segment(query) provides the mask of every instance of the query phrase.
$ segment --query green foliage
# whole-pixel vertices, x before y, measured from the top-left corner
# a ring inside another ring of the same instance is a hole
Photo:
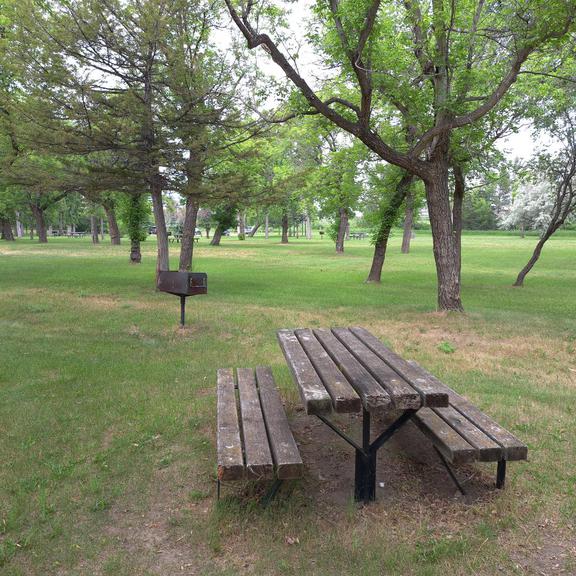
[[[151,214],[151,206],[149,200],[143,195],[125,195],[118,200],[118,214],[121,221],[125,228],[127,234],[131,240],[144,241],[148,234],[148,224]]]

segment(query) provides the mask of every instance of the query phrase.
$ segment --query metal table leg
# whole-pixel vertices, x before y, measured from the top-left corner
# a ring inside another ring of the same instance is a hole
[[[355,500],[367,503],[376,499],[376,474],[377,452],[391,437],[399,429],[415,414],[417,410],[407,410],[371,443],[371,414],[363,409],[362,428],[362,446],[360,446],[331,422],[321,415],[316,415],[349,444],[355,448],[355,485],[354,492]]]

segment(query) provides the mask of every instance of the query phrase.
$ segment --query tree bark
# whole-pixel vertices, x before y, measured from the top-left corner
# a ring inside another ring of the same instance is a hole
[[[20,220],[20,213],[16,211],[16,233],[18,238],[22,238],[24,235],[24,228],[21,221]]]
[[[116,217],[115,210],[113,205],[103,204],[103,207],[105,211],[108,222],[109,233],[110,235],[110,240],[112,245],[121,245],[121,240],[120,233]]]
[[[209,239],[210,237],[210,233],[211,227],[206,227],[205,229],[206,235],[206,239]]]
[[[6,218],[0,218],[1,239],[8,241],[13,241],[15,240],[10,220]]]
[[[259,220],[254,226],[250,232],[249,235],[249,237],[254,237],[257,231],[261,226],[261,222]]]
[[[462,226],[462,216],[463,202],[465,191],[465,176],[461,166],[456,164],[452,166],[453,168],[455,182],[452,215],[456,264],[458,271],[459,279],[461,282],[461,248]]]
[[[453,230],[448,188],[448,164],[441,159],[434,164],[434,168],[425,180],[425,187],[433,240],[433,249],[436,267],[438,287],[438,309],[442,311],[463,311],[460,292],[460,285],[459,272],[457,264],[455,239]]]
[[[220,242],[223,234],[223,231],[220,225],[217,225],[214,234],[210,243],[211,246],[220,246]]]
[[[410,186],[406,193],[405,206],[405,215],[403,231],[403,236],[401,250],[402,254],[408,254],[410,251],[410,246],[412,237],[414,220],[414,192]]]
[[[100,219],[100,237],[101,241],[104,241],[104,237],[105,233],[104,228],[104,221],[102,217]]]
[[[335,248],[337,253],[341,254],[344,253],[344,245],[346,234],[346,229],[348,225],[348,212],[347,208],[340,207],[338,211],[338,227],[336,240],[336,244]]]
[[[141,244],[139,238],[131,238],[130,245],[131,243],[130,258],[130,264],[140,264],[142,259],[141,252]]]
[[[394,194],[390,200],[383,213],[374,248],[374,252],[370,271],[366,283],[380,283],[382,271],[386,255],[387,245],[392,227],[396,219],[398,212],[411,185],[414,176],[409,174],[405,174],[397,185]]]
[[[310,216],[308,212],[306,214],[306,238],[309,240],[313,239],[312,238],[312,225]]]
[[[245,240],[245,235],[246,237],[245,230],[246,226],[245,224],[246,218],[246,214],[243,210],[238,213],[238,239],[241,240]]]
[[[286,244],[289,242],[288,238],[289,222],[288,218],[288,214],[285,210],[282,214],[282,234],[281,243]]]
[[[198,201],[192,196],[187,196],[186,204],[185,217],[183,227],[181,242],[179,266],[179,271],[188,271],[192,270],[192,266],[194,245],[194,241],[199,205]]]
[[[162,192],[160,184],[160,175],[156,174],[153,180],[153,184],[151,187],[151,193],[156,230],[157,242],[157,271],[169,271],[169,246],[162,197]]]
[[[36,228],[38,235],[38,239],[39,243],[47,243],[48,241],[44,210],[38,205],[34,203],[31,203],[30,206],[34,219],[36,223]],[[33,238],[33,228],[31,231],[31,238]]]
[[[265,218],[265,239],[268,240],[269,238],[269,217],[268,213],[266,213]]]
[[[93,244],[99,244],[99,239],[97,221],[96,216],[92,215],[90,217],[91,235]]]

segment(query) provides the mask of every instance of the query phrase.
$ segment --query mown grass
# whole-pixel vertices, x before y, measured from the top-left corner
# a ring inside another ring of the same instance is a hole
[[[523,289],[511,288],[516,273],[528,257],[535,239],[481,234],[464,236],[463,294],[467,315],[435,314],[435,277],[429,236],[419,233],[410,256],[399,255],[399,237],[393,238],[382,286],[363,284],[371,256],[368,242],[350,241],[345,257],[336,256],[329,241],[294,241],[284,247],[275,240],[225,241],[219,249],[200,241],[195,268],[209,273],[209,295],[188,300],[188,329],[178,330],[178,300],[153,290],[155,244],[146,241],[142,266],[129,266],[126,247],[96,246],[79,239],[52,239],[47,247],[25,240],[0,246],[0,575],[57,574],[445,574],[527,573],[533,549],[551,542],[574,546],[575,489],[576,309],[576,236],[566,234],[551,241]],[[473,503],[457,501],[380,501],[367,509],[331,509],[298,485],[291,497],[263,512],[250,499],[229,495],[215,507],[214,373],[218,367],[271,364],[290,407],[297,406],[297,395],[274,336],[281,327],[365,324],[403,355],[415,359],[469,397],[530,444],[530,462],[510,466],[508,490]],[[568,556],[558,561],[569,571],[576,566]]]

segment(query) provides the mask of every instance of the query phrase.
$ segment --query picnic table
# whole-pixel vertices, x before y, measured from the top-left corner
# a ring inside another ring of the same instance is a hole
[[[347,328],[319,329],[285,329],[278,331],[278,339],[289,367],[297,384],[306,413],[316,416],[355,449],[355,483],[354,494],[357,501],[367,502],[375,499],[377,451],[423,407],[449,407],[449,397],[446,389],[442,384],[399,356],[389,349],[376,337],[364,328]],[[332,413],[357,413],[362,415],[362,440],[359,444],[330,419]],[[374,439],[371,421],[373,415],[393,415],[393,420],[384,431],[379,431]]]

